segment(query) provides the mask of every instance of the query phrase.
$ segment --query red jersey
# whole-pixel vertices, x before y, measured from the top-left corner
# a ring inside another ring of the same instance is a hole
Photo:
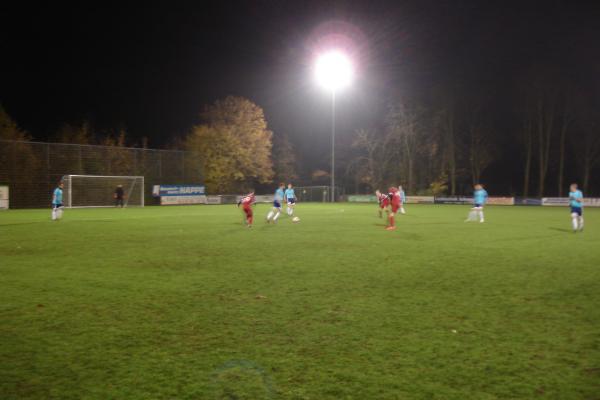
[[[389,194],[390,202],[393,208],[397,208],[400,207],[401,203],[401,196],[398,190],[397,189],[392,187],[389,191],[390,192]]]
[[[391,201],[392,206],[400,206],[401,204],[401,197],[399,193],[397,192],[396,192],[392,194]]]
[[[387,207],[389,203],[389,198],[387,194],[381,193],[378,197],[379,204],[383,209],[383,207]]]
[[[244,207],[248,207],[255,203],[255,197],[254,193],[250,193],[242,198],[240,201],[240,202]]]

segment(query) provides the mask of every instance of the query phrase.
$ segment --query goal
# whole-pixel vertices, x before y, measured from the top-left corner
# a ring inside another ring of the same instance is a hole
[[[65,207],[70,208],[113,207],[115,204],[114,193],[116,188],[121,184],[124,192],[124,206],[144,206],[144,176],[110,176],[88,175],[65,175],[63,178],[64,187],[63,198],[63,203]]]

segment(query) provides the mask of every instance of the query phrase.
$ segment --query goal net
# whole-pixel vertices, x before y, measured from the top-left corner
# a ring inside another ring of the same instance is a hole
[[[112,207],[116,205],[115,193],[117,188],[121,186],[123,193],[123,206],[144,206],[144,176],[106,176],[84,175],[67,175],[63,177],[64,186],[63,197],[64,206],[70,208],[101,207]]]

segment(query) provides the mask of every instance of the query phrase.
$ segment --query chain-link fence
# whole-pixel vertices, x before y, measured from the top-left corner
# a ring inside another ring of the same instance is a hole
[[[295,186],[294,189],[297,198],[299,202],[331,202],[331,186]],[[342,193],[341,188],[337,187],[335,189],[335,197],[337,201]]]
[[[160,150],[106,146],[13,141],[0,140],[0,183],[9,185],[10,191],[10,208],[28,208],[45,207],[50,203],[52,190],[64,175],[102,175],[145,176],[145,195],[147,204],[152,204],[152,184],[180,184],[203,183],[199,155],[195,153],[172,150]]]

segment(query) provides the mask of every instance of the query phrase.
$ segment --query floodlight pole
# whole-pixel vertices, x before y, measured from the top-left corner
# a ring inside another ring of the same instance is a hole
[[[335,89],[332,89],[332,144],[331,142],[332,147],[331,175],[331,202],[335,202]]]

